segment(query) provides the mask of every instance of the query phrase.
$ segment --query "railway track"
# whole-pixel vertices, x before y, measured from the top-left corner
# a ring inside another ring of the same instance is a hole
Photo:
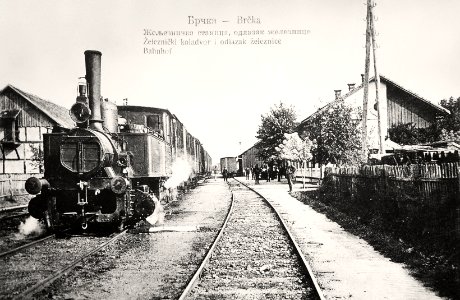
[[[21,251],[34,246],[38,244],[46,241],[54,237],[54,235],[49,235],[39,239],[31,241],[31,242],[23,244],[19,246],[15,247],[11,249],[6,250],[0,253],[0,258],[4,258],[15,254]]]
[[[4,222],[12,219],[17,218],[29,216],[29,214],[27,210],[28,205],[19,205],[21,206],[17,206],[6,208],[4,208],[0,209],[0,222]]]
[[[232,191],[233,203],[226,220],[223,226],[205,258],[179,299],[304,299],[324,299],[310,268],[289,231],[275,209],[260,195],[235,180],[230,180],[229,184]]]
[[[34,245],[41,242],[43,238],[43,233],[40,232],[41,228],[32,223],[26,221],[29,214],[27,211],[27,205],[21,205],[23,206],[18,206],[0,209],[0,258],[16,253],[16,252]]]
[[[5,299],[26,299],[34,297],[40,291],[61,277],[67,274],[71,270],[77,267],[84,261],[121,237],[128,231],[126,230],[119,233],[106,237],[95,236],[82,237],[71,239],[50,239],[51,236],[41,240],[41,247],[25,247],[13,253],[0,257],[2,268],[0,268],[0,277],[4,284],[0,290],[0,298]]]

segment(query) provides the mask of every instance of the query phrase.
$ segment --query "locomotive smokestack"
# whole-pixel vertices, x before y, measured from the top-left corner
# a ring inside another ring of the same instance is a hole
[[[93,129],[102,131],[101,106],[100,97],[101,99],[101,59],[102,53],[98,51],[90,50],[84,51],[85,57],[86,75],[86,79],[88,87],[89,106],[91,110],[91,117],[89,121],[90,125],[89,126]]]

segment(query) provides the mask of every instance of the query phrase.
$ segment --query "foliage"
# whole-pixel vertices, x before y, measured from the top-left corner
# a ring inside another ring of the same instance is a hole
[[[445,141],[460,141],[460,131],[452,131],[454,130],[447,131],[449,130],[442,129],[440,137],[440,140]]]
[[[297,132],[290,134],[286,133],[284,141],[276,149],[279,153],[279,158],[283,159],[300,162],[304,163],[311,160],[312,158],[311,150],[313,146],[313,142],[308,139],[302,140],[299,136]]]
[[[413,123],[409,123],[405,124],[401,124],[392,126],[388,131],[389,137],[392,141],[402,145],[412,145],[424,143],[434,142],[439,140],[440,131],[437,128],[436,124],[426,128],[416,128],[416,125]]]
[[[280,104],[271,108],[269,114],[261,116],[261,124],[257,132],[257,137],[260,141],[256,146],[259,151],[258,154],[260,160],[265,161],[275,160],[278,156],[278,152],[275,148],[283,142],[285,133],[292,133],[297,124],[296,123],[296,116],[293,106],[287,107],[280,101]]]
[[[39,147],[32,144],[30,146],[31,153],[32,151],[31,160],[31,165],[39,170],[39,172],[43,172],[44,156],[43,150],[42,152],[40,148],[41,147]]]
[[[355,111],[350,107],[346,105],[343,101],[338,101],[331,106],[315,115],[311,119],[302,130],[301,134],[309,137],[316,145],[312,152],[316,163],[324,164],[331,163],[340,165],[347,164],[358,164],[362,162],[361,145],[361,126],[360,128],[361,114],[359,111]]]
[[[441,100],[440,105],[449,110],[451,114],[447,116],[438,121],[438,127],[441,128],[440,139],[443,140],[460,140],[460,97],[456,99],[452,97],[448,100]]]

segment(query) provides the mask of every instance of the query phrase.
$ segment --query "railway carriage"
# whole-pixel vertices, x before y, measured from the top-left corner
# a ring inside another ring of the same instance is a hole
[[[221,172],[222,174],[223,169],[226,168],[230,177],[236,176],[238,172],[238,162],[236,157],[222,157],[224,158],[220,158],[220,162]]]

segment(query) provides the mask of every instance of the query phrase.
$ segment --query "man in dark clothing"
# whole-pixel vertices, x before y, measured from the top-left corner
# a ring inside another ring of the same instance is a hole
[[[225,181],[227,181],[228,177],[228,171],[225,167],[224,170],[222,172],[224,180]]]
[[[261,170],[258,165],[257,163],[254,169],[255,183],[255,184],[259,184],[259,178]]]
[[[288,182],[289,188],[289,192],[292,192],[292,188],[293,182],[294,174],[296,170],[294,166],[290,165],[288,165],[286,169],[286,177]]]
[[[283,174],[285,174],[285,169],[284,167],[280,167],[278,171],[278,182],[280,182]]]

